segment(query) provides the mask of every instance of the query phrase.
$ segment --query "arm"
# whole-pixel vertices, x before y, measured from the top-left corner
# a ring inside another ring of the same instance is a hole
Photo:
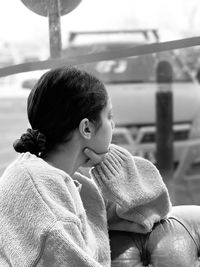
[[[109,151],[97,165],[91,170],[91,174],[101,191],[103,196],[107,200],[108,220],[110,229],[126,230],[138,232],[147,232],[151,230],[155,222],[159,221],[167,215],[171,207],[168,191],[159,173],[159,172],[153,164],[147,160],[138,157],[134,157],[126,150],[120,147],[111,144]]]
[[[50,230],[45,239],[45,243],[43,248],[42,253],[37,266],[47,267],[52,266],[52,267],[61,266],[65,266],[72,267],[76,266],[89,267],[102,267],[97,261],[92,253],[86,245],[78,226],[73,222],[69,222],[61,223],[59,222]]]

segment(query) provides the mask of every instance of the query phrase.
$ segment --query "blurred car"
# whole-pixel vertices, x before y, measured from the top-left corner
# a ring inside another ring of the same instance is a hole
[[[37,78],[28,78],[30,79],[25,79],[22,83],[22,88],[27,89],[32,89],[37,81]]]
[[[171,86],[173,94],[173,120],[174,142],[174,163],[177,165],[183,152],[186,147],[194,145],[194,142],[200,142],[200,87],[196,77],[194,77],[179,56],[178,51],[169,51],[162,53],[157,53],[134,57],[105,61],[78,66],[89,71],[99,78],[105,83],[112,100],[114,113],[115,127],[112,142],[125,147],[133,154],[142,156],[156,163],[156,100],[155,95],[158,89],[158,85],[156,82],[156,68],[159,61],[166,60],[170,62],[173,68],[173,82]],[[143,30],[129,31],[95,32],[72,32],[69,38],[69,46],[63,51],[63,55],[78,55],[102,51],[106,51],[138,45],[152,42],[153,37],[155,42],[159,41],[158,32],[153,29],[141,29]]]
[[[23,73],[17,75],[19,82],[20,80],[21,86],[23,89],[27,89],[29,90],[33,88],[37,81],[47,70],[40,70],[36,71],[32,71]]]

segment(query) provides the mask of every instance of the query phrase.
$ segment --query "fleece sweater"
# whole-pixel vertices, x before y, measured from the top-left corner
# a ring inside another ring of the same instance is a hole
[[[126,231],[145,233],[151,231],[154,224],[164,218],[171,208],[171,204],[168,191],[157,168],[149,161],[140,157],[134,157],[125,149],[115,145],[111,145],[109,151],[105,156],[103,161],[91,170],[91,174],[100,189],[105,200],[107,200],[107,211],[110,229],[115,230],[123,230],[126,224]]]
[[[76,172],[73,178],[63,171],[51,166],[42,159],[27,152],[20,155],[5,171],[0,180],[0,266],[27,267],[33,266],[44,267],[50,266],[89,267],[111,266],[110,251],[108,232],[108,228],[112,229],[143,232],[150,231],[154,223],[166,216],[171,206],[167,190],[156,168],[149,162],[143,159],[132,157],[127,151],[112,145],[104,160],[90,171],[93,179],[88,178]]]

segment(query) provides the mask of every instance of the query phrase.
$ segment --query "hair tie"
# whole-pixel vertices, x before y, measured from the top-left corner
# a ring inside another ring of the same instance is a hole
[[[39,132],[39,130],[36,130],[28,128],[26,132],[27,133],[22,134],[20,139],[16,140],[13,145],[16,151],[21,153],[25,152],[29,152],[36,155],[39,155],[39,153],[45,151],[46,147],[46,138],[44,134]]]
[[[29,128],[28,127],[26,134],[24,135],[26,135],[33,140],[34,144],[37,148],[38,152],[43,152],[46,148],[46,136],[42,133],[38,131],[40,130],[36,130]]]

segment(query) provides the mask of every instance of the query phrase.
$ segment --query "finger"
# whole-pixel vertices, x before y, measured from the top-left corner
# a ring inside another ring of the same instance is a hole
[[[94,164],[93,163],[89,158],[82,166],[88,168],[94,167],[93,166]]]

